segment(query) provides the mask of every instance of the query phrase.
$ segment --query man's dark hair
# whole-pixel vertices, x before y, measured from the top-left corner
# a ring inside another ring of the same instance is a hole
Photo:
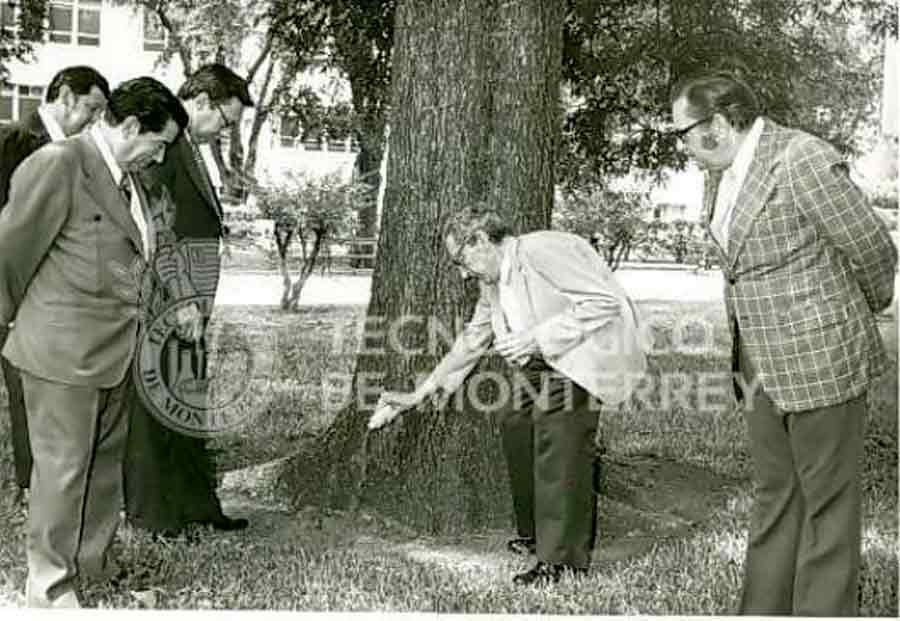
[[[469,243],[478,231],[485,232],[490,242],[497,245],[506,237],[514,234],[508,218],[504,218],[494,209],[487,204],[482,202],[453,214],[449,220],[445,230],[445,236],[452,236],[457,243],[464,244]]]
[[[761,113],[761,107],[755,94],[744,82],[730,75],[722,73],[692,76],[678,82],[671,91],[670,104],[684,96],[688,104],[687,113],[697,119],[709,117],[716,113],[721,113],[733,127],[740,131],[747,130]]]
[[[220,103],[233,97],[237,98],[243,106],[251,108],[254,104],[249,92],[247,81],[239,76],[229,68],[219,63],[214,63],[203,66],[193,73],[182,85],[178,92],[178,96],[183,100],[190,100],[205,92],[213,103]]]
[[[140,124],[140,132],[162,132],[170,118],[183,130],[188,124],[188,115],[178,98],[163,84],[151,77],[139,77],[122,83],[110,93],[105,118],[110,125],[117,126],[130,116],[136,117]]]
[[[63,86],[67,86],[77,97],[89,94],[92,87],[96,86],[108,100],[110,93],[108,81],[96,70],[88,66],[73,66],[64,69],[55,74],[48,85],[45,97],[45,101],[49,103],[56,101]]]

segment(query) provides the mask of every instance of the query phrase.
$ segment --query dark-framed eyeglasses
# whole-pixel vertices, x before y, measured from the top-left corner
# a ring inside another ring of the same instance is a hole
[[[689,132],[698,126],[704,123],[711,121],[714,116],[710,115],[695,122],[683,128],[670,131],[670,134],[678,140],[683,141]]]
[[[468,271],[468,268],[463,259],[463,254],[466,248],[474,243],[477,238],[473,233],[463,240],[452,255],[450,260],[452,265],[460,269]]]
[[[452,254],[450,260],[452,265],[457,268],[462,269],[467,269],[465,264],[463,260],[463,253],[465,249],[466,244],[460,244],[456,251]]]

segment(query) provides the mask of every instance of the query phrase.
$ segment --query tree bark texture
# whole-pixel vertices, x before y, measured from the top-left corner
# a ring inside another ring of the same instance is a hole
[[[385,429],[367,433],[366,425],[380,389],[413,390],[415,377],[432,370],[472,311],[476,290],[463,284],[444,249],[443,227],[451,214],[480,200],[496,204],[519,232],[549,227],[553,198],[554,164],[561,115],[559,95],[564,4],[558,0],[522,0],[498,3],[491,0],[402,0],[397,7],[392,72],[392,110],[388,174],[382,223],[367,322],[367,336],[360,344],[349,405],[341,411],[316,447],[297,454],[285,478],[299,504],[363,505],[432,534],[511,525],[511,504],[496,412],[484,412],[498,403],[489,399],[494,382],[479,380],[478,371],[506,369],[497,358],[485,359],[442,412],[427,404],[403,414]],[[473,407],[473,397],[489,407]]]

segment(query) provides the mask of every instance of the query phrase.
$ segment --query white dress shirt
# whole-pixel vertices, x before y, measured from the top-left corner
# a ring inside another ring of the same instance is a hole
[[[132,187],[130,205],[130,213],[141,235],[143,253],[145,258],[149,257],[150,251],[149,228],[138,193],[134,186],[133,180],[129,175],[128,180]],[[122,179],[126,174],[117,163],[110,148],[97,126],[91,128],[90,133],[100,152],[117,186],[122,183]]]
[[[516,300],[515,291],[524,288],[524,282],[521,272],[513,272],[513,254],[518,246],[514,243],[508,243],[504,246],[500,269],[500,276],[498,284],[498,301],[499,309],[505,321],[505,331],[515,333],[521,332],[534,323],[529,310],[522,307],[521,303]]]
[[[724,171],[717,191],[713,218],[710,224],[711,231],[723,249],[727,250],[727,244],[737,196],[745,180],[757,148],[764,124],[762,117],[758,117],[743,142],[730,166]]]

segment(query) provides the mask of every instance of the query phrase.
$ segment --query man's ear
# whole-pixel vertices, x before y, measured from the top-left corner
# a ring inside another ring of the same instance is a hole
[[[210,108],[211,106],[211,101],[209,95],[205,92],[200,92],[194,99],[195,104],[199,109]]]
[[[71,89],[71,87],[67,84],[61,85],[57,94],[57,101],[63,104],[64,108],[71,109],[77,104],[77,97]]]
[[[478,230],[473,232],[473,234],[469,236],[469,240],[474,240],[481,243],[491,243],[486,231],[482,230]]]
[[[135,115],[131,115],[126,117],[121,124],[121,129],[123,137],[127,139],[132,139],[140,133],[141,127],[140,122]]]
[[[713,115],[713,119],[710,126],[716,139],[720,143],[724,142],[728,137],[733,135],[734,129],[733,127],[726,117],[722,114],[717,112]]]

